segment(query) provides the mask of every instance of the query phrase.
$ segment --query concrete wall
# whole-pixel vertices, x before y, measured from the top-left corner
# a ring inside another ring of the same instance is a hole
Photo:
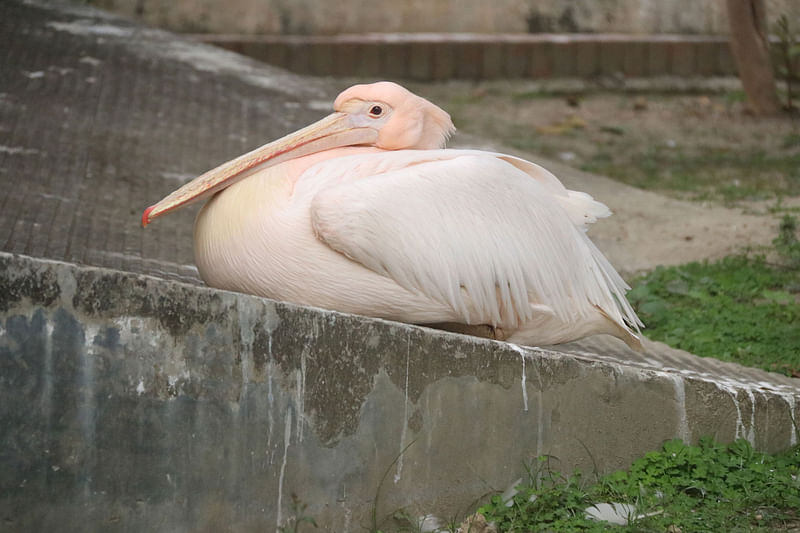
[[[132,274],[0,254],[0,522],[4,531],[272,531],[291,515],[292,494],[310,506],[306,510],[326,531],[363,531],[375,505],[380,519],[403,507],[411,514],[456,517],[482,496],[503,488],[524,473],[524,463],[541,454],[554,454],[563,469],[606,470],[627,466],[632,459],[676,436],[692,442],[706,434],[725,441],[744,436],[761,449],[777,451],[797,442],[791,423],[799,399],[793,392],[739,384],[487,341],[398,324],[300,307]]]
[[[348,0],[342,1],[298,0],[90,0],[92,4],[140,18],[149,24],[181,32],[326,35],[344,33],[389,32],[485,32],[500,33],[579,32],[657,33],[700,33],[723,34],[728,32],[724,2],[719,0],[498,0],[491,2],[480,0]],[[800,4],[795,0],[766,0],[771,21],[784,12],[796,21],[800,19]]]
[[[480,34],[418,34],[374,34],[321,37],[216,35],[194,34],[195,39],[221,47],[297,73],[321,76],[428,80],[469,79],[476,80],[528,78],[535,79],[557,78],[616,79],[668,76],[693,77],[733,76],[737,71],[727,38],[720,36],[655,36],[575,34],[502,35]]]

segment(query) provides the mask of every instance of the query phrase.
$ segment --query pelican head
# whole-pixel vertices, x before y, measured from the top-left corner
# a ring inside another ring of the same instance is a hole
[[[374,143],[367,143],[386,150],[415,149],[435,149],[444,147],[445,142],[455,129],[449,114],[427,100],[412,93],[398,84],[384,81],[371,84],[356,85],[342,92],[334,101],[334,110],[347,115],[353,124],[368,128],[378,134]]]
[[[420,149],[440,149],[455,129],[448,114],[427,100],[392,82],[383,81],[371,84],[356,85],[345,90],[335,100],[333,113],[315,123],[227,162],[189,182],[146,210],[142,218],[143,227],[159,216],[219,192],[256,171],[299,157],[346,146],[370,146],[385,150]]]

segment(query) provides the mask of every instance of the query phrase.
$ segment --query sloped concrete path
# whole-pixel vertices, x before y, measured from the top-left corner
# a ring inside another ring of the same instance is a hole
[[[225,160],[323,115],[310,104],[327,94],[322,83],[289,74],[214,48],[197,46],[165,32],[144,28],[97,10],[75,7],[54,7],[11,1],[0,4],[0,197],[0,246],[5,251],[198,281],[192,262],[191,235],[194,209],[143,231],[140,225],[141,211],[187,180]]]
[[[5,531],[271,531],[286,523],[295,493],[326,531],[358,531],[370,526],[373,507],[380,520],[401,508],[416,516],[432,513],[442,517],[464,516],[474,502],[524,475],[524,465],[543,453],[559,458],[559,469],[606,472],[621,467],[672,437],[692,442],[708,434],[724,441],[745,437],[759,449],[778,451],[798,442],[793,424],[800,397],[791,381],[721,363],[687,367],[686,355],[657,347],[658,360],[619,361],[619,346],[600,339],[562,351],[530,348],[298,306],[135,274],[0,253],[0,523]]]
[[[538,453],[556,453],[567,468],[590,464],[583,442],[602,469],[618,468],[671,436],[693,440],[710,433],[721,439],[748,438],[760,449],[777,450],[797,442],[792,423],[800,396],[796,382],[777,375],[701,358],[651,343],[642,357],[603,337],[553,350],[526,349],[401,325],[297,307],[201,287],[191,260],[192,209],[141,230],[141,210],[186,180],[224,160],[324,115],[336,88],[326,82],[289,75],[229,53],[199,45],[91,9],[12,1],[0,3],[0,451],[0,530],[269,530],[286,519],[293,490],[311,504],[309,513],[335,531],[356,531],[366,522],[380,477],[396,457],[384,510],[426,501],[445,517],[461,510],[477,497],[517,477],[523,460]]]

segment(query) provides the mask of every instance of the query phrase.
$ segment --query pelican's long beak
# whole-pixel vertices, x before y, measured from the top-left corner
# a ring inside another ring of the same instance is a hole
[[[144,211],[142,221],[143,228],[156,218],[169,212],[211,195],[226,188],[256,171],[295,158],[342,146],[373,144],[377,138],[377,131],[369,127],[352,125],[351,114],[336,112],[315,123],[227,162],[205,173],[184,185]]]

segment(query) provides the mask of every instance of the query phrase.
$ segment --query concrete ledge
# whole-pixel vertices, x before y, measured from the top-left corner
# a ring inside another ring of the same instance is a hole
[[[607,76],[646,77],[657,76],[731,76],[737,73],[726,36],[710,35],[553,34],[552,34],[403,33],[324,36],[240,35],[190,35],[197,41],[216,45],[301,74],[340,76],[374,76],[422,80],[579,77],[584,78]]]
[[[790,381],[779,379],[747,384],[715,376],[666,371],[644,362],[626,364],[599,356],[530,349],[404,325],[297,306],[134,274],[0,253],[0,508],[4,531],[209,531],[272,530],[289,516],[292,493],[310,506],[306,512],[327,530],[357,531],[367,524],[374,504],[380,518],[398,509],[451,516],[466,512],[475,499],[505,486],[523,472],[523,463],[544,452],[558,457],[563,469],[606,470],[627,466],[632,459],[676,436],[693,441],[706,434],[725,441],[744,435],[760,449],[775,451],[797,443],[792,423],[800,397]]]

